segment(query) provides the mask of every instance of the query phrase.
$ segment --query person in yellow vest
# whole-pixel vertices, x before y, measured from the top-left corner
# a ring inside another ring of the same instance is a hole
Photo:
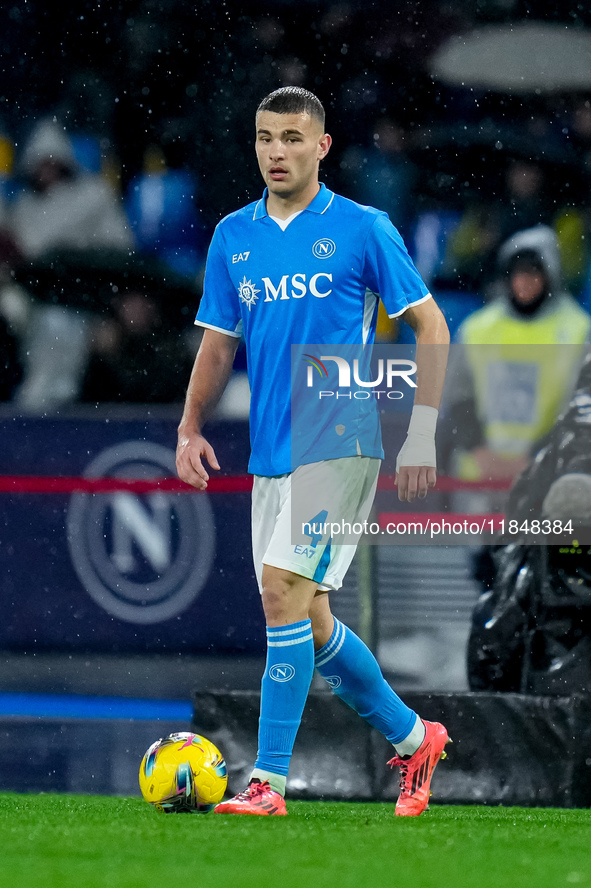
[[[570,394],[582,360],[584,347],[590,337],[591,317],[561,285],[560,257],[556,235],[549,226],[538,225],[513,235],[500,247],[498,292],[485,307],[470,314],[458,328],[455,345],[451,350],[444,400],[441,451],[449,473],[466,480],[514,478],[524,468],[533,449],[550,431]]]

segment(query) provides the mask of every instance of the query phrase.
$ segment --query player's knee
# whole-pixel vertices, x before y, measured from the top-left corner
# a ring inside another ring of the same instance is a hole
[[[290,575],[282,576],[271,574],[263,577],[262,596],[262,603],[267,625],[272,626],[282,625],[300,621],[308,618],[309,603],[298,589],[298,583]]]
[[[284,590],[272,585],[264,584],[262,590],[262,596],[261,594],[263,608],[267,623],[280,619],[284,612],[286,607],[285,595]]]

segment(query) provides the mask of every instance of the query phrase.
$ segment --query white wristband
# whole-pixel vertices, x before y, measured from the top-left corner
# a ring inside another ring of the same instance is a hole
[[[410,436],[416,434],[422,436],[428,436],[434,439],[438,414],[438,410],[433,407],[425,405],[414,405],[412,411],[407,434]]]
[[[429,466],[436,467],[435,432],[438,412],[436,408],[425,405],[414,405],[412,412],[406,439],[398,455],[396,462],[396,472],[403,466]]]

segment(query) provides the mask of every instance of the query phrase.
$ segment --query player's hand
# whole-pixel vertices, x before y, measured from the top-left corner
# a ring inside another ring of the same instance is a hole
[[[435,467],[429,466],[401,466],[397,472],[395,482],[398,487],[398,497],[400,501],[405,501],[412,502],[417,496],[422,499],[426,497],[428,490],[434,487],[436,483],[436,471]]]
[[[434,434],[434,420],[429,418],[433,427],[427,430],[413,428],[414,410],[406,439],[397,457],[396,464],[396,483],[398,487],[398,497],[400,501],[413,502],[417,496],[422,499],[426,496],[429,489],[435,486],[436,480],[436,452]]]
[[[206,489],[209,475],[203,463],[204,458],[210,467],[216,470],[220,469],[213,447],[209,443],[202,435],[195,433],[189,435],[179,430],[176,457],[176,465],[179,478],[187,483],[200,490]]]

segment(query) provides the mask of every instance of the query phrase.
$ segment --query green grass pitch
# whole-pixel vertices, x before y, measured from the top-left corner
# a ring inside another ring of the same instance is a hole
[[[366,888],[386,886],[421,888],[556,888],[578,884],[591,887],[591,811],[573,810],[443,806],[434,805],[420,818],[395,818],[393,805],[377,803],[290,802],[288,817],[245,817],[214,815],[163,815],[139,799],[97,796],[0,794],[0,885],[12,888],[143,888],[150,886],[221,888],[228,886],[262,888]]]

